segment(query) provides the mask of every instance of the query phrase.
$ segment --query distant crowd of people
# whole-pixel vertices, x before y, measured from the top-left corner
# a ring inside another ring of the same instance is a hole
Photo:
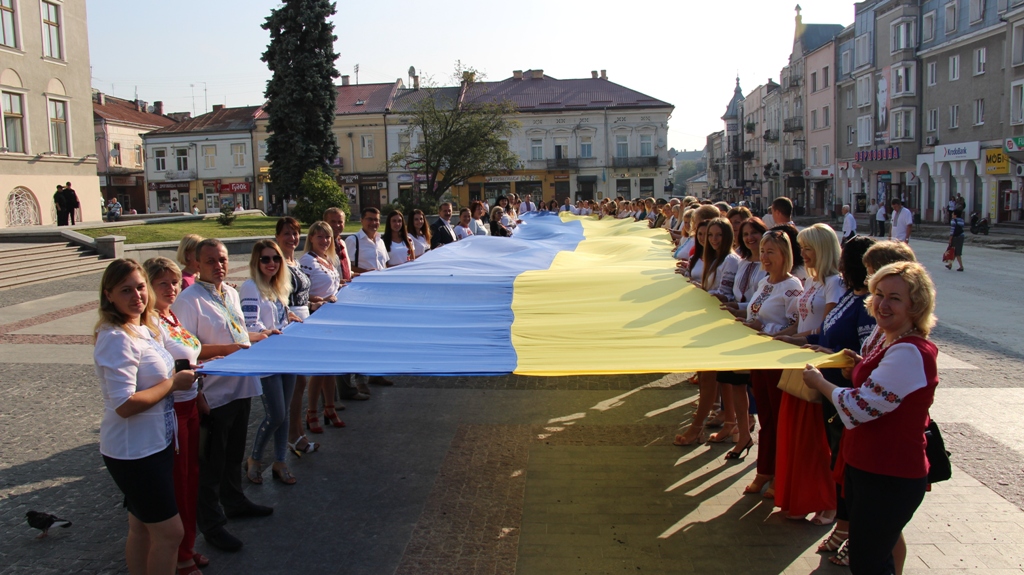
[[[227,282],[229,253],[219,240],[187,235],[180,242],[176,259],[114,260],[103,273],[94,357],[105,404],[99,448],[129,512],[128,567],[132,573],[168,571],[173,563],[181,575],[196,575],[210,560],[194,550],[197,532],[216,548],[237,552],[244,544],[226,529],[229,518],[270,515],[274,509],[252,502],[242,490],[242,480],[260,485],[267,477],[289,486],[299,481],[287,466],[288,453],[303,457],[321,448],[312,436],[346,425],[338,416],[339,400],[369,400],[372,385],[392,385],[384,376],[275,374],[265,377],[197,376],[199,364],[258,344],[331,303],[354,277],[401,265],[445,245],[475,235],[514,235],[521,211],[570,211],[579,215],[640,221],[669,233],[678,274],[719,300],[721,306],[754,332],[820,351],[844,351],[857,363],[853,369],[806,369],[803,381],[826,399],[818,404],[781,391],[779,370],[698,372],[699,398],[692,425],[674,439],[678,446],[732,440],[726,460],[743,460],[754,444],[754,432],[759,421],[757,476],[744,492],[770,498],[792,519],[837,526],[817,550],[837,553],[833,560],[867,574],[901,564],[905,551],[901,533],[927,489],[923,435],[937,380],[935,346],[928,340],[936,291],[907,243],[853,236],[842,244],[832,227],[818,223],[799,232],[791,220],[792,204],[784,197],[774,201],[767,223],[744,207],[685,199],[632,201],[620,198],[544,207],[513,196],[498,198],[493,209],[478,201],[460,210],[458,223],[453,226],[451,204],[443,204],[433,225],[422,211],[391,212],[382,223],[379,209],[362,209],[359,231],[343,239],[346,212],[333,207],[307,229],[304,250],[297,254],[303,226],[290,216],[277,220],[274,239],[257,241],[249,257],[249,279],[237,288]],[[247,450],[250,403],[258,395],[265,414]]]

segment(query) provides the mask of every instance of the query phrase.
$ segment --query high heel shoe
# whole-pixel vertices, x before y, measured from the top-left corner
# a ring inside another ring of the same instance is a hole
[[[834,529],[828,538],[821,543],[817,548],[818,553],[834,552],[839,550],[849,537],[848,531],[842,531],[838,529]]]
[[[704,440],[703,435],[703,426],[696,426],[696,435],[691,439],[686,439],[686,436],[695,428],[692,426],[686,433],[677,435],[673,441],[673,445],[680,446],[689,446],[702,444]]]
[[[726,460],[737,460],[741,461],[744,460],[749,451],[752,447],[754,443],[752,437],[743,448],[739,452],[731,450],[727,452],[724,458]]]
[[[334,405],[324,405],[324,423],[326,426],[329,422],[334,428],[340,428],[345,427],[345,423],[338,416]]]
[[[733,421],[734,422],[725,422],[720,430],[712,434],[708,438],[709,443],[719,443],[723,442],[738,432],[737,422]]]
[[[316,410],[307,410],[306,423],[306,427],[310,432],[320,434],[318,433],[323,433],[323,428],[320,426],[318,414]]]
[[[759,494],[763,490],[765,485],[766,485],[774,479],[774,475],[757,474],[753,482],[744,489],[744,494]]]

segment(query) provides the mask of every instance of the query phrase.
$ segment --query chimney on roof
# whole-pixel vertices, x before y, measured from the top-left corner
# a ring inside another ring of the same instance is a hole
[[[105,95],[101,92],[96,92],[95,96],[94,94],[94,99],[95,103],[102,106],[105,105]]]
[[[544,74],[542,69],[537,69],[539,70],[533,70],[532,73],[532,78],[535,79],[543,79]]]
[[[155,101],[153,105],[153,109],[152,113],[159,115],[163,115],[163,102],[161,101]]]
[[[223,104],[214,104],[212,107],[212,111],[215,112],[219,111],[225,108]]]
[[[413,75],[413,89],[415,90],[419,90],[420,88],[420,83],[419,76],[417,75]]]
[[[513,73],[513,78],[517,80],[522,80],[523,78],[523,71],[521,70],[514,70]]]
[[[342,82],[342,86],[346,86],[350,85],[350,76],[348,75],[342,75],[341,78]]]
[[[601,69],[603,70],[600,70],[600,79],[607,79],[607,74],[605,69]]]
[[[136,100],[135,103],[136,110],[140,112],[145,112],[147,108],[146,102],[145,102],[141,100]]]
[[[597,79],[599,78],[598,71],[596,70],[592,70],[592,79]]]

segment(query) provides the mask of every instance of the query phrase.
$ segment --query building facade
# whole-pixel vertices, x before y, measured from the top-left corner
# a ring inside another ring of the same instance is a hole
[[[806,114],[805,131],[807,155],[804,172],[806,207],[809,214],[822,215],[839,213],[842,202],[835,192],[834,180],[835,176],[835,121],[834,40],[830,39],[819,47],[811,51],[804,57]]]
[[[57,185],[71,181],[82,207],[75,221],[95,221],[101,218],[101,200],[95,145],[93,140],[89,53],[85,3],[55,0],[4,2],[2,12],[3,24],[0,28],[0,187],[4,213],[0,226],[8,227],[55,224],[56,214],[53,197]]]

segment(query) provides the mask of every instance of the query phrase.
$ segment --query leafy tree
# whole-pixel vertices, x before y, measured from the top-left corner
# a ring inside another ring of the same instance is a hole
[[[461,82],[460,99],[455,102],[441,90],[431,87],[425,88],[427,95],[414,105],[409,115],[409,130],[420,133],[421,137],[417,147],[393,154],[389,161],[391,168],[410,169],[426,176],[427,190],[424,198],[411,198],[402,202],[434,204],[452,187],[464,184],[472,177],[515,170],[519,165],[521,159],[509,148],[508,139],[520,124],[515,118],[518,110],[512,101],[490,99],[482,90],[478,80],[483,77],[475,70],[457,64],[454,79]]]
[[[686,180],[696,175],[702,171],[701,163],[697,161],[685,161],[677,163],[674,175],[676,195],[683,192],[686,187]]]
[[[292,211],[293,215],[305,224],[310,224],[321,219],[324,213],[328,208],[337,207],[348,213],[348,199],[335,179],[320,166],[307,172],[302,178],[299,184],[295,207]]]
[[[230,226],[236,218],[233,207],[229,205],[223,205],[220,211],[221,213],[217,218],[218,223],[223,226]]]
[[[336,88],[333,80],[340,76],[334,64],[339,54],[334,52],[334,26],[328,19],[336,13],[336,4],[326,0],[283,0],[281,5],[274,9],[261,27],[270,32],[270,42],[261,58],[274,75],[267,83],[265,109],[269,115],[267,147],[267,159],[271,164],[271,177],[276,188],[287,194],[297,189],[301,180],[309,170],[327,166],[338,156],[338,145],[331,128],[335,117]]]

